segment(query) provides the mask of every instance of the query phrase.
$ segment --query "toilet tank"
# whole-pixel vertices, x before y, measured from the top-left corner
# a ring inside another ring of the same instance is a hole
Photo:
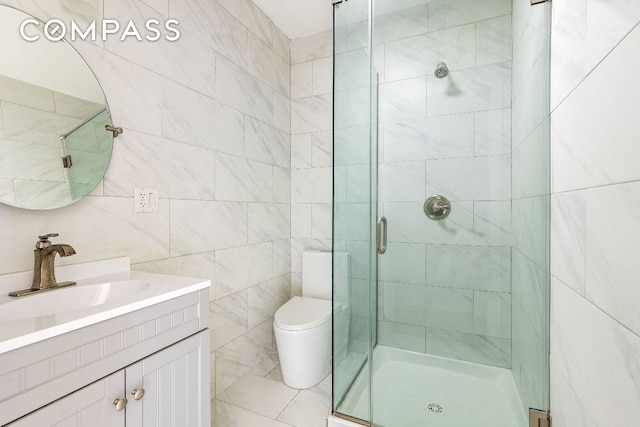
[[[302,275],[302,296],[327,300],[332,300],[332,252],[306,251],[303,252]]]

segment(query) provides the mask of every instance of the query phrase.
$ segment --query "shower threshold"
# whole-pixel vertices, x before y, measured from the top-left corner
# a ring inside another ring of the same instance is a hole
[[[528,427],[529,424],[510,370],[484,365],[395,349],[378,345],[374,351],[373,390],[373,416],[376,427]],[[337,411],[361,419],[369,419],[368,369],[363,369]]]

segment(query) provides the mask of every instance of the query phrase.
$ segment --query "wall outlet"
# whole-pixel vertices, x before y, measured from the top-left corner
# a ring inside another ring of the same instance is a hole
[[[135,188],[134,193],[135,212],[140,213],[155,212],[159,212],[158,205],[158,200],[159,198],[157,189],[147,188]]]

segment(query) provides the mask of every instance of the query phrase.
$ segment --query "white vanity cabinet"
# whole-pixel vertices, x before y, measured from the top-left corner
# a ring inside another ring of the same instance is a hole
[[[12,321],[0,321],[0,338],[5,335],[5,340],[0,339],[0,426],[21,427],[72,426],[135,426],[210,427],[210,380],[209,281],[139,272],[124,272],[108,278],[123,280],[143,280],[151,284],[147,289],[128,299],[67,314],[45,316]],[[113,401],[127,398],[126,407],[118,411]],[[138,394],[138,401],[131,391],[144,389],[144,395]]]
[[[149,357],[125,369],[125,389],[128,402],[126,409],[126,426],[167,426],[177,427],[198,426],[210,426],[209,372],[209,356],[208,349],[209,331],[206,330]],[[135,390],[144,390],[144,395],[136,401]],[[202,345],[205,340],[207,345]]]
[[[42,408],[8,425],[14,427],[52,426],[61,427],[120,427],[125,426],[125,411],[116,411],[113,403],[115,398],[112,396],[123,396],[125,371],[121,370],[105,378],[85,387]]]
[[[59,426],[74,427],[173,426],[175,427],[200,426],[209,426],[208,393],[202,391],[210,386],[202,374],[206,375],[208,359],[207,348],[208,331],[203,331],[152,355],[130,366],[93,383],[34,412],[9,424],[9,427]],[[127,398],[127,404],[118,410],[116,401]]]

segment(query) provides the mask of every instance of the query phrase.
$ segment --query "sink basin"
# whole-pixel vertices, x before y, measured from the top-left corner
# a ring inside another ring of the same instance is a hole
[[[124,280],[105,283],[72,286],[35,295],[22,297],[7,303],[0,305],[0,321],[7,321],[61,314],[109,303],[133,295],[146,289],[150,286],[149,282],[141,280]]]

